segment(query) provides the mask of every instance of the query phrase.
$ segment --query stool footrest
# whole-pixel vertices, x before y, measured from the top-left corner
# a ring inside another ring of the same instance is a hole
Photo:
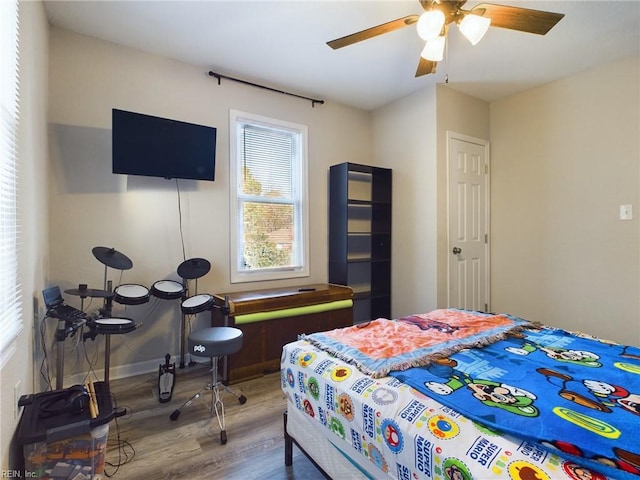
[[[178,419],[182,409],[191,405],[194,400],[201,397],[203,392],[209,390],[211,391],[211,399],[208,405],[208,409],[211,416],[215,413],[220,429],[220,438],[221,444],[226,444],[227,440],[225,425],[224,404],[221,398],[221,393],[227,392],[235,396],[238,400],[240,404],[246,403],[246,397],[242,394],[237,393],[230,387],[218,380],[218,356],[211,357],[213,362],[211,372],[211,382],[201,389],[187,400],[181,407],[176,410],[170,415],[170,419],[174,421]]]

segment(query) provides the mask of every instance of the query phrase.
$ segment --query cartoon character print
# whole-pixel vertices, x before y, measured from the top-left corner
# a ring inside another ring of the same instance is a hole
[[[592,457],[589,459],[610,467],[619,469],[636,475],[640,475],[640,454],[634,453],[615,447],[611,450],[613,450],[614,457],[610,458],[599,456]],[[563,469],[571,479],[582,480],[604,480],[604,477],[597,473],[571,462],[564,462]],[[550,449],[556,449],[561,452],[580,457],[585,458],[585,456],[580,448],[570,442],[555,440],[557,441],[545,441],[540,443]]]
[[[506,411],[524,416],[533,417],[538,416],[539,412],[537,408],[533,406],[535,395],[523,389],[506,384],[488,380],[476,379],[467,384],[467,388],[473,392],[473,396],[487,406],[500,408]]]
[[[311,417],[315,417],[315,412],[313,408],[313,406],[309,400],[305,399],[304,398],[303,404],[303,408],[305,413],[309,415]]]
[[[315,377],[310,377],[307,383],[307,389],[309,393],[316,401],[319,399],[320,395],[320,385],[318,381]]]
[[[394,420],[390,419],[384,419],[381,425],[381,431],[383,435],[384,440],[386,444],[393,453],[399,453],[403,448],[404,444],[403,440],[403,436],[398,425]]]
[[[314,352],[304,352],[298,359],[299,363],[301,367],[306,368],[315,361],[315,360],[317,356]]]
[[[539,368],[535,370],[546,377],[547,381],[560,389],[558,393],[560,397],[585,407],[611,414],[613,408],[620,408],[635,415],[640,415],[640,394],[630,392],[622,386],[614,385],[595,379],[575,379],[570,375],[547,368]]]
[[[341,382],[349,378],[352,373],[352,369],[346,366],[338,366],[331,371],[331,379],[335,382]]]
[[[613,447],[613,454],[617,457],[618,461],[618,467],[623,470],[627,471],[636,475],[640,475],[640,453],[636,452],[631,452],[617,447]]]
[[[637,355],[639,354],[633,352],[629,352],[629,349],[636,350],[638,350],[631,346],[624,346],[620,355],[622,357],[636,360],[640,360],[640,355]]]
[[[513,480],[550,480],[549,476],[543,471],[541,467],[523,460],[517,460],[509,464],[508,469],[509,477]]]
[[[431,373],[446,380],[446,382],[425,382],[424,386],[434,393],[440,395],[449,395],[465,386],[472,393],[472,397],[489,407],[499,408],[510,413],[530,417],[535,417],[539,415],[539,410],[533,404],[537,397],[530,392],[519,387],[484,379],[475,379],[468,375],[455,369],[457,361],[449,359],[436,362],[427,367]]]
[[[605,480],[605,477],[597,473],[592,471],[572,462],[565,462],[562,466],[563,471],[573,480]]]
[[[388,466],[386,461],[380,451],[373,445],[369,443],[368,450],[370,461],[375,465],[381,470],[386,473],[388,472]]]
[[[472,480],[473,478],[469,471],[467,467],[463,462],[458,459],[453,458],[449,458],[444,462],[443,466],[446,480]]]
[[[295,379],[293,371],[291,368],[288,368],[286,372],[286,381],[292,389],[295,385]]]
[[[452,439],[458,435],[460,431],[460,428],[454,420],[442,414],[432,416],[428,421],[427,425],[430,432],[435,436],[441,439],[446,440]]]
[[[329,425],[328,426],[332,432],[344,440],[345,438],[345,428],[342,423],[339,419],[335,417],[331,417],[329,421]]]
[[[339,411],[342,416],[346,418],[349,422],[353,421],[355,413],[354,410],[353,403],[351,399],[347,394],[344,393],[339,396],[338,400],[339,406]]]
[[[374,390],[371,395],[371,399],[378,405],[384,406],[385,405],[389,405],[395,402],[398,398],[398,393],[390,388],[383,387],[379,387]]]
[[[597,342],[601,344],[608,345],[612,347],[617,347],[621,348],[620,357],[636,360],[640,360],[640,350],[636,347],[629,345],[622,345],[614,341],[597,337],[592,335],[581,332],[576,332],[572,332],[572,334],[580,338],[584,338],[592,340]]]
[[[576,364],[588,367],[600,367],[603,365],[598,361],[600,357],[596,354],[588,351],[567,349],[545,346],[520,338],[511,337],[512,341],[519,343],[519,345],[506,347],[505,350],[513,354],[525,356],[537,351],[541,351],[548,357],[559,362],[563,362],[567,363]]]
[[[462,470],[456,464],[452,464],[445,468],[445,474],[447,479],[454,480],[466,480],[472,478],[466,476]]]
[[[459,326],[453,326],[443,322],[433,319],[426,318],[422,318],[417,316],[410,316],[399,319],[398,321],[410,324],[419,327],[423,331],[429,330],[433,329],[446,334],[452,334],[456,332],[462,328]]]

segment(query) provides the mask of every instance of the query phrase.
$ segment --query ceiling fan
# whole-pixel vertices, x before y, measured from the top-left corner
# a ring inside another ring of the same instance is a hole
[[[426,43],[421,55],[415,77],[435,73],[437,62],[442,60],[448,28],[451,23],[455,23],[467,39],[474,45],[478,43],[490,26],[543,35],[553,28],[564,16],[563,14],[503,5],[487,4],[480,4],[468,10],[461,9],[467,0],[419,0],[425,12],[421,15],[413,14],[342,37],[326,42],[331,48],[338,49],[415,24],[419,35]]]

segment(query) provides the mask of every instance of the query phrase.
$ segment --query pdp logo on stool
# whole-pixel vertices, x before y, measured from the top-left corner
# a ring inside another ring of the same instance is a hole
[[[202,353],[206,351],[206,350],[205,346],[201,345],[194,345],[193,350],[195,352]]]

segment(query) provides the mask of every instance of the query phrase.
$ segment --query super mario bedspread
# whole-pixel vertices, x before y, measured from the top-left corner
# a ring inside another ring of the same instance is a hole
[[[527,328],[489,345],[460,351],[427,366],[390,373],[396,378],[476,421],[546,447],[555,446],[584,465],[618,478],[640,479],[640,359],[640,349],[613,343],[548,327]]]
[[[355,367],[314,346],[305,339],[284,346],[281,362],[282,388],[291,403],[304,413],[321,428],[330,430],[345,454],[359,462],[371,462],[381,473],[375,478],[392,478],[402,480],[462,480],[479,479],[550,480],[561,479],[578,480],[589,479],[602,480],[611,478],[583,467],[533,442],[491,429],[469,419],[453,409],[391,376],[375,379],[362,373]],[[525,350],[531,347],[520,345]]]

